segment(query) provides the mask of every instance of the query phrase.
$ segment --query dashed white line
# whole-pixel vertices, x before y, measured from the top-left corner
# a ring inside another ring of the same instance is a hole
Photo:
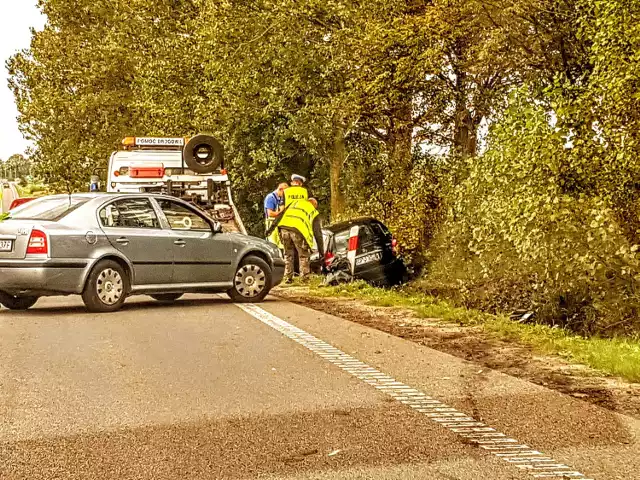
[[[592,480],[582,473],[508,436],[462,412],[431,397],[385,374],[361,361],[253,304],[238,304],[237,306],[258,320],[276,330],[346,372],[381,391],[401,403],[428,417],[432,421],[447,429],[533,477],[541,479],[569,479]]]

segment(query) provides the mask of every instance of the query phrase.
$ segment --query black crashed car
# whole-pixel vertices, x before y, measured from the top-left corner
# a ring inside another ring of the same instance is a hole
[[[359,226],[359,232],[356,252],[354,277],[368,282],[375,285],[391,286],[400,284],[407,280],[407,268],[397,252],[397,242],[389,230],[382,222],[370,217],[363,217],[330,225],[323,228],[323,236],[326,253],[324,259],[320,258],[317,252],[312,256],[311,268],[316,273],[321,273],[323,264],[333,270],[337,268],[348,270],[351,266],[346,260],[351,229],[355,226]]]

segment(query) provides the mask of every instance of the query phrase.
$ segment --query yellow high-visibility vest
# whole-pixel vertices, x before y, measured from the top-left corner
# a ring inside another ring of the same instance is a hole
[[[267,238],[268,241],[274,244],[279,248],[282,249],[283,247],[277,228],[274,228],[271,234]],[[267,218],[265,221],[265,231],[268,231],[273,224],[276,218]]]
[[[288,207],[278,225],[280,227],[285,227],[294,229],[301,233],[311,248],[313,248],[314,243],[313,222],[319,213],[312,203],[307,200],[296,200]]]
[[[308,192],[306,188],[298,186],[294,186],[288,188],[284,190],[285,207],[298,200],[308,200]]]

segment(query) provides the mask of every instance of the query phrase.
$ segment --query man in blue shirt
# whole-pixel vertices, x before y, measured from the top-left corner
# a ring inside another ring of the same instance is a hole
[[[285,197],[284,191],[290,186],[286,183],[281,183],[275,191],[269,193],[265,198],[264,202],[265,224],[265,232],[269,229],[278,215],[284,207]],[[275,228],[274,231],[267,239],[278,246],[282,247],[277,230]]]

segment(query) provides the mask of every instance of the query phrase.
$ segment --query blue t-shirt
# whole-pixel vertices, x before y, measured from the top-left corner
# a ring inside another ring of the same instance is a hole
[[[275,191],[267,195],[264,202],[264,212],[265,218],[268,218],[268,210],[277,211],[279,207],[283,202]]]

